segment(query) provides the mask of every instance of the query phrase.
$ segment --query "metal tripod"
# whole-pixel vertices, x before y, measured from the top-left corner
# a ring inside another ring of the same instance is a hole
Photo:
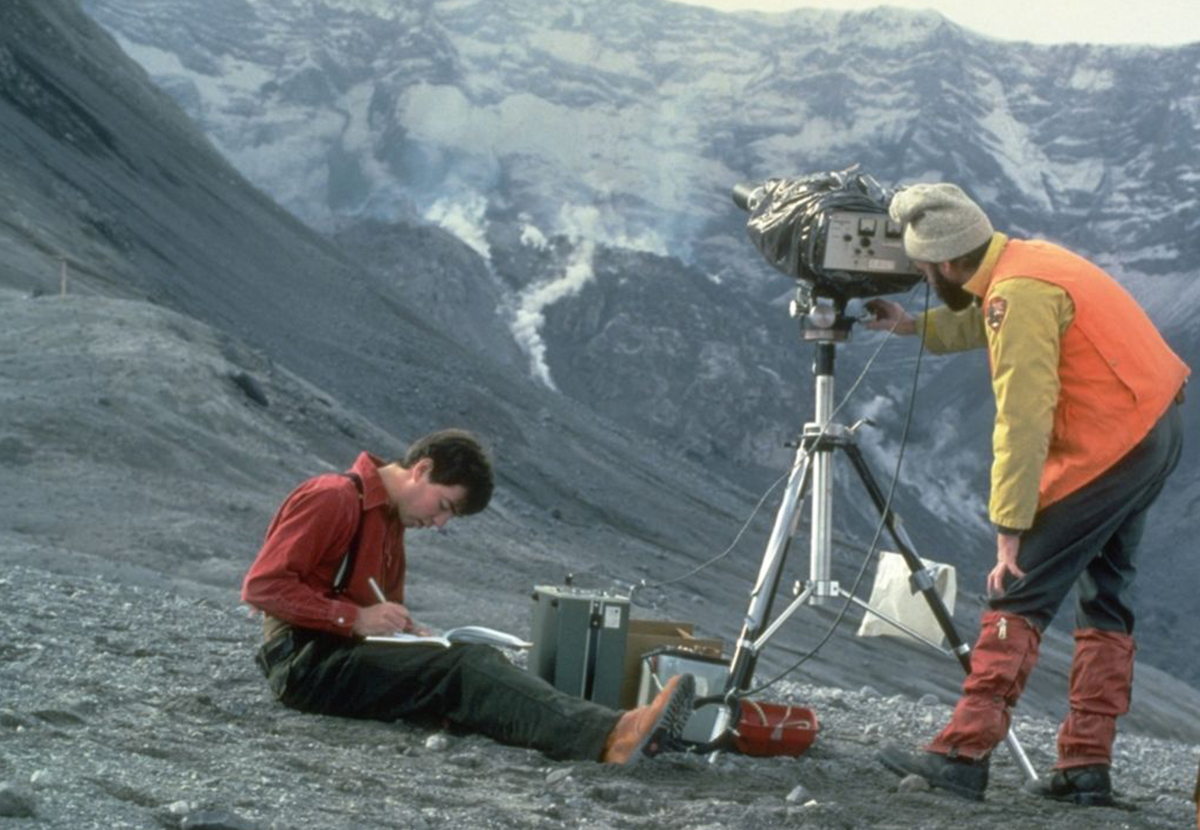
[[[759,653],[779,629],[803,604],[822,605],[835,598],[850,601],[917,639],[950,656],[956,656],[966,673],[970,672],[970,646],[960,639],[950,614],[935,587],[934,571],[925,567],[895,513],[890,508],[854,439],[853,429],[832,422],[836,341],[847,339],[852,321],[838,313],[836,322],[828,328],[806,327],[805,338],[818,341],[815,365],[815,421],[806,424],[760,568],[726,680],[725,695],[749,689]],[[849,458],[911,573],[912,586],[923,594],[949,645],[947,649],[843,589],[830,575],[833,488],[832,463],[835,450],[843,451]],[[774,621],[768,621],[791,539],[796,533],[806,492],[811,489],[810,576],[802,591]],[[1016,762],[1030,781],[1039,779],[1011,727],[1005,741]],[[730,706],[722,706],[712,733],[714,740],[726,730],[730,721]]]

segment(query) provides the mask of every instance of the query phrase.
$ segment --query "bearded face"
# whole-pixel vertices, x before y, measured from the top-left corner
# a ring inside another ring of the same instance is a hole
[[[926,263],[921,265],[927,279],[934,289],[935,293],[944,304],[953,311],[961,311],[967,308],[975,297],[960,285],[947,279],[940,272],[935,264]]]

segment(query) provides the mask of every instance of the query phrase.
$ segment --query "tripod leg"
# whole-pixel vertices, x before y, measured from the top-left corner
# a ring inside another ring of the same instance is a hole
[[[766,626],[791,539],[798,525],[805,493],[809,483],[812,454],[802,446],[798,450],[754,587],[751,593],[751,601],[730,664],[730,670],[726,685],[726,692],[747,687],[753,674],[756,655],[751,645]]]
[[[750,604],[731,660],[724,691],[727,696],[736,690],[748,688],[754,671],[757,658],[753,643],[766,626],[791,539],[797,528],[805,492],[809,484],[811,455],[802,444],[797,451],[755,585],[751,593]],[[730,704],[721,705],[709,738],[715,740],[727,731],[732,719]],[[715,761],[717,753],[710,755],[710,761]]]
[[[899,552],[910,569],[914,586],[921,591],[933,614],[965,672],[969,675],[971,671],[970,646],[961,640],[948,610],[937,590],[933,578],[925,567],[900,523],[899,517],[891,510],[883,493],[873,476],[859,448],[853,442],[843,445],[858,475],[881,516]],[[1029,781],[1038,781],[1038,776],[1011,727],[1007,730],[1005,741],[1015,762],[1022,770]]]

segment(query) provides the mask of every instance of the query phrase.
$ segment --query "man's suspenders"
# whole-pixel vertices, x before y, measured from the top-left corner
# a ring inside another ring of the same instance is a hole
[[[348,586],[353,572],[358,551],[362,529],[361,505],[363,498],[363,484],[361,478],[354,472],[343,474],[353,481],[358,493],[360,511],[355,533],[334,577],[331,592],[331,596],[337,596],[344,592]]]

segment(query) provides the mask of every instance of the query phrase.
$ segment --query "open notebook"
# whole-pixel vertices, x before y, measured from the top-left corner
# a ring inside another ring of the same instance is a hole
[[[369,636],[364,639],[368,642],[407,644],[434,644],[448,647],[453,643],[475,643],[515,649],[529,649],[533,643],[521,639],[512,634],[481,626],[461,626],[449,630],[440,635],[420,635],[405,633],[397,633],[390,635]]]

